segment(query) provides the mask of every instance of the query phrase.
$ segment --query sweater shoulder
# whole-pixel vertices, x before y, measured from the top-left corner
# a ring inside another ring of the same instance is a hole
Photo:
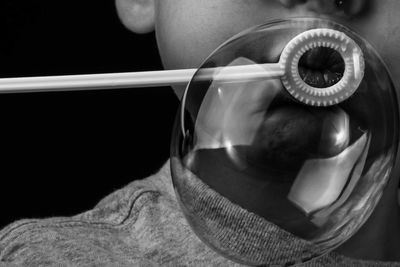
[[[103,199],[92,209],[72,217],[64,217],[41,219],[20,220],[9,225],[0,231],[0,263],[15,264],[27,266],[79,265],[114,266],[132,266],[132,264],[149,265],[143,254],[144,248],[151,241],[137,234],[141,231],[152,231],[151,225],[159,225],[161,217],[167,213],[171,216],[175,213],[176,207],[171,190],[164,180],[168,178],[168,171],[163,168],[156,174],[141,180],[137,180],[118,190]]]

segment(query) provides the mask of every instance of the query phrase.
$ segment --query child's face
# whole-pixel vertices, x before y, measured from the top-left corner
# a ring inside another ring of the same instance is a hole
[[[222,43],[234,35],[250,27],[278,19],[286,19],[292,17],[312,17],[328,19],[338,22],[354,30],[371,43],[386,63],[396,86],[400,91],[400,25],[400,0],[116,0],[118,12],[125,26],[138,33],[148,32],[155,29],[161,58],[166,69],[196,68]],[[397,179],[391,179],[376,211],[370,218],[365,229],[373,229],[369,231],[360,231],[358,236],[346,247],[341,251],[350,251],[359,245],[358,240],[367,240],[375,234],[380,235],[379,227],[386,224],[388,216],[392,216],[393,210],[393,205],[397,205],[393,200],[397,193],[399,175],[393,175]],[[182,96],[185,86],[173,87],[178,96]]]
[[[249,27],[267,22],[272,19],[278,19],[301,16],[326,18],[337,21],[351,28],[372,43],[387,64],[394,77],[400,77],[400,32],[398,28],[400,24],[400,0],[394,0],[279,0],[168,0],[155,0],[155,18],[154,23],[159,48],[162,60],[166,69],[187,68],[196,68],[220,44],[235,34]],[[179,97],[183,94],[184,87],[176,87],[175,90]],[[400,79],[396,79],[395,83],[400,89]]]

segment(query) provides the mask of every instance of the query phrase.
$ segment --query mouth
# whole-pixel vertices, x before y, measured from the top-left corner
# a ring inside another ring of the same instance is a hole
[[[341,55],[335,50],[331,48],[325,47],[318,47],[308,50],[300,59],[298,65],[298,69],[300,76],[304,82],[313,87],[320,88],[326,88],[331,86],[337,83],[342,79],[345,69],[345,64],[343,59]]]

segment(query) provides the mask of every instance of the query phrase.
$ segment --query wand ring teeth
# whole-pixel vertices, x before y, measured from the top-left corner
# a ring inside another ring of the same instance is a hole
[[[355,41],[342,32],[330,29],[312,29],[299,34],[286,45],[281,55],[279,62],[285,74],[281,78],[283,84],[288,92],[297,100],[305,104],[315,106],[329,106],[339,104],[352,96],[359,86],[364,76],[365,63],[362,51]],[[323,88],[315,87],[306,83],[300,75],[299,70],[299,62],[302,56],[308,51],[320,47],[324,47],[333,49],[340,54],[344,63],[344,73],[340,80],[336,83],[328,87]]]

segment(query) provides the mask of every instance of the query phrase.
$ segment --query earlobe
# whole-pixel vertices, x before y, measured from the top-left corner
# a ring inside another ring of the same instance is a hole
[[[136,33],[146,33],[150,32],[154,30],[155,20],[155,0],[116,0],[116,7],[118,15],[125,27],[132,31]]]

